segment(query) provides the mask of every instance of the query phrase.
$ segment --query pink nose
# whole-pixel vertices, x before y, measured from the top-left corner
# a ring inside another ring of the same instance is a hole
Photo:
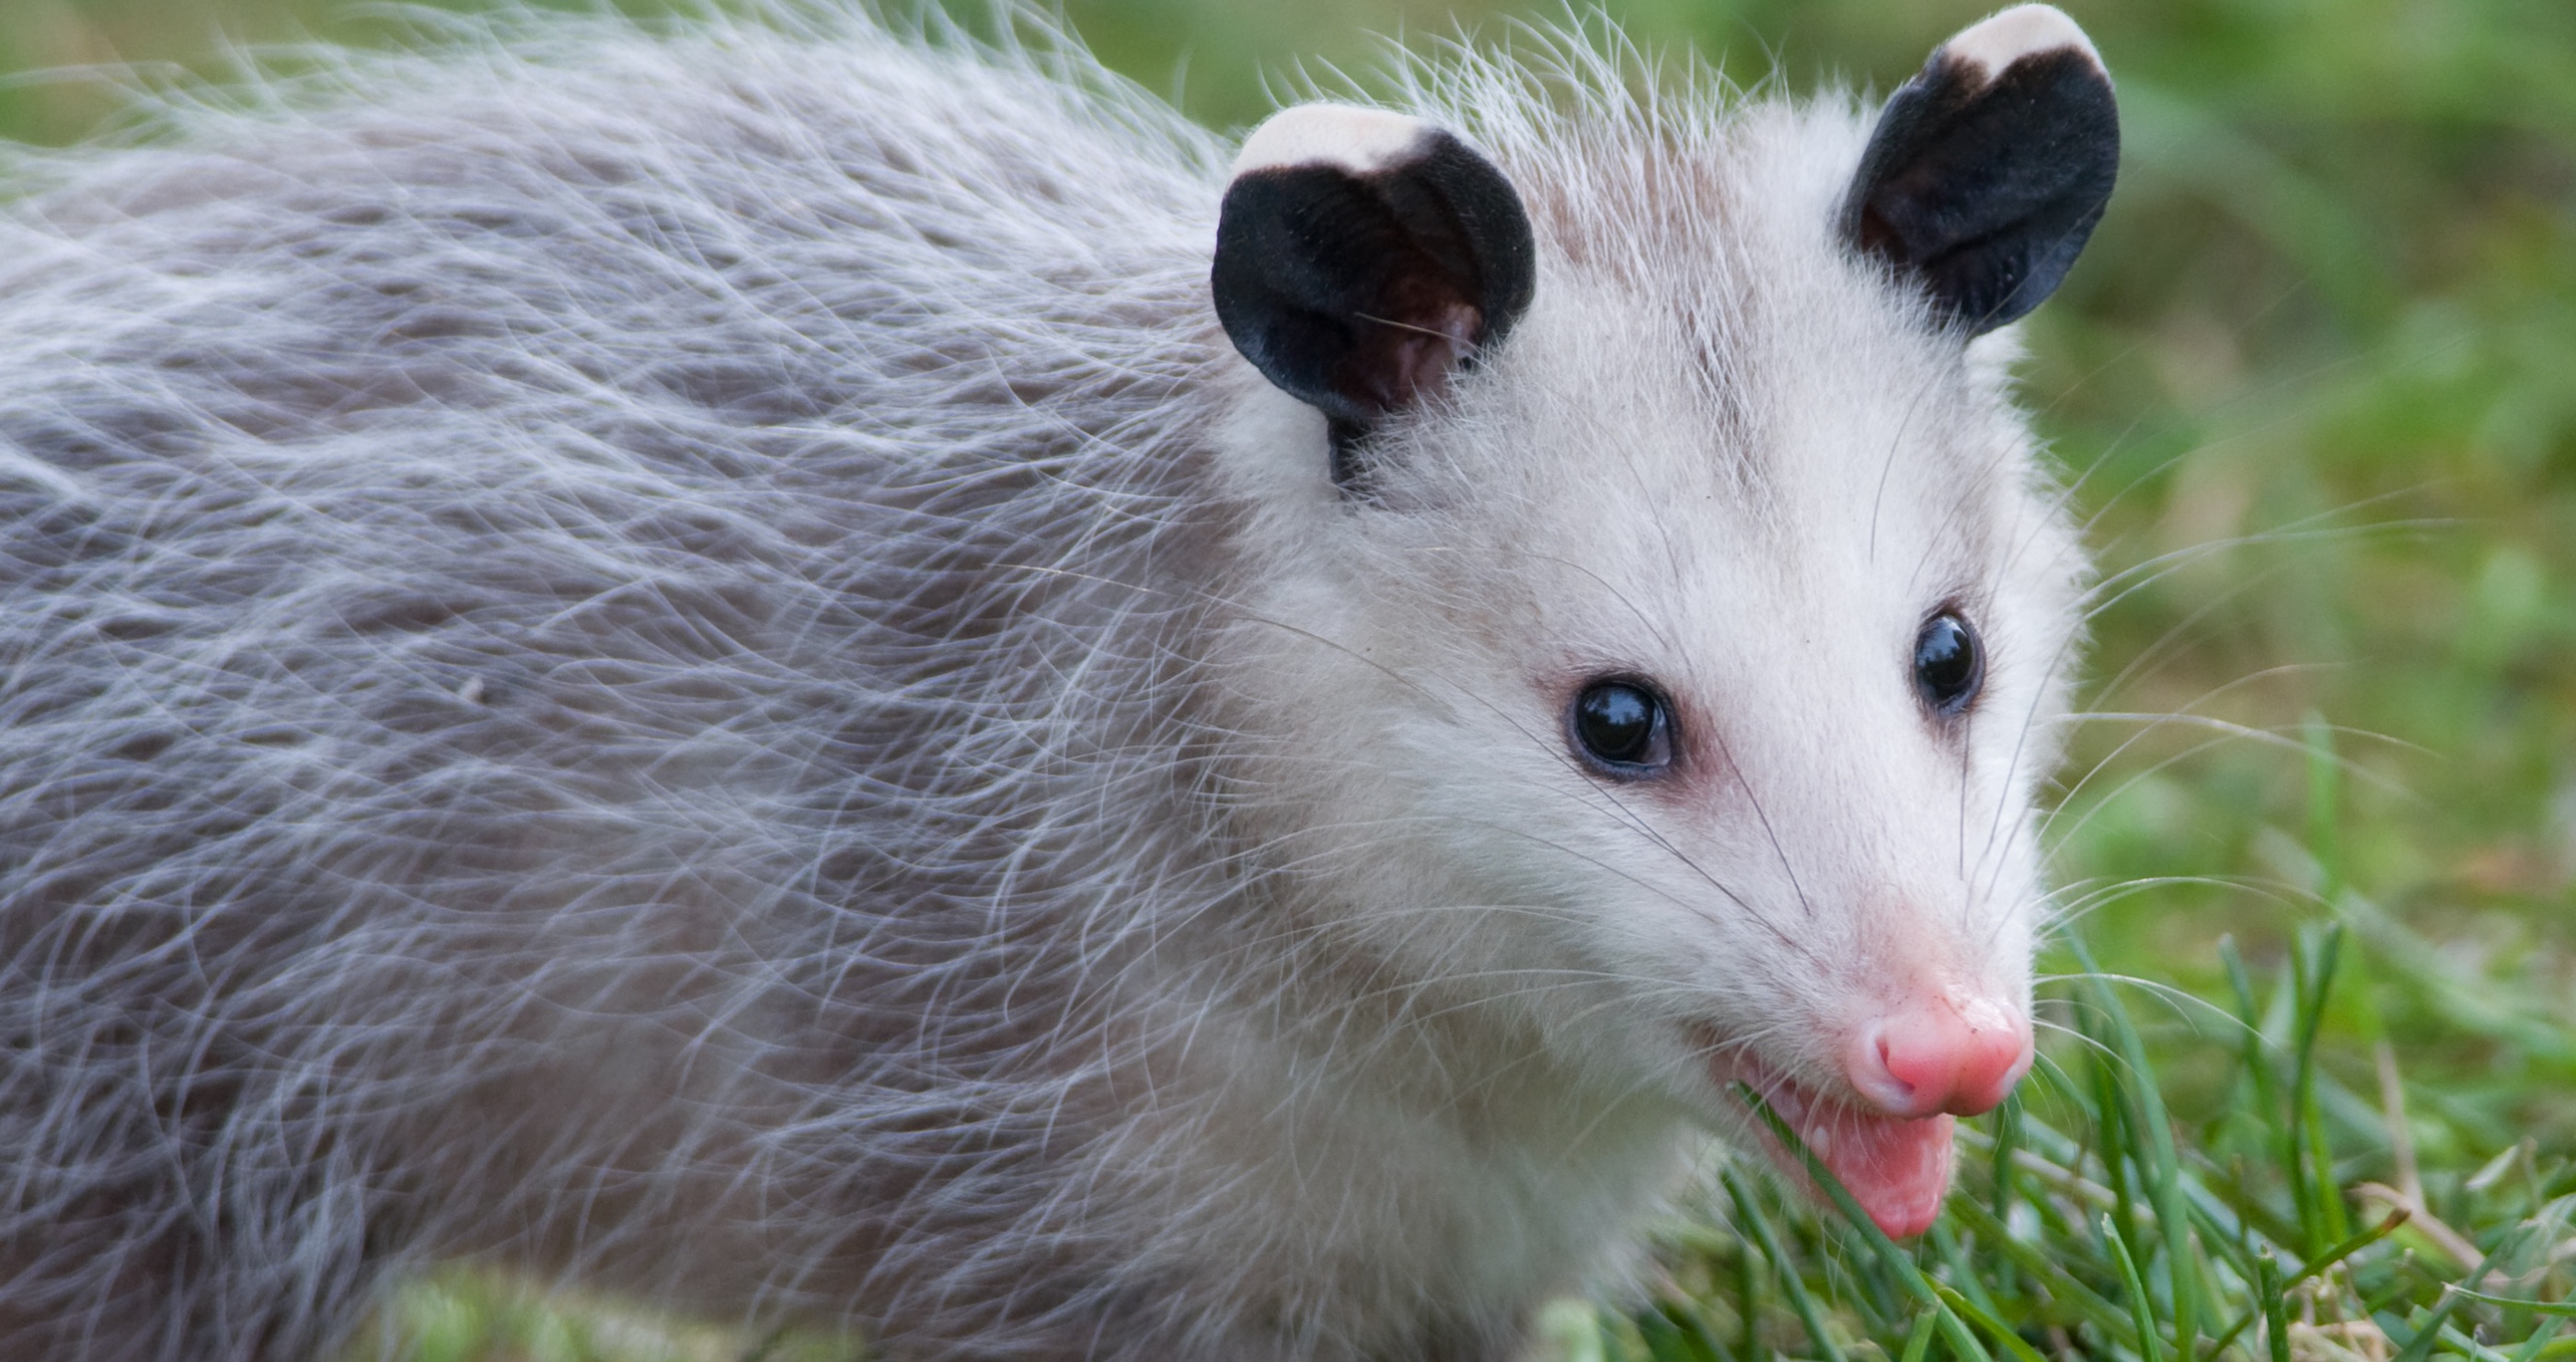
[[[1917,995],[1905,1005],[1874,1018],[1859,1029],[1846,1059],[1852,1083],[1866,1099],[1891,1116],[1916,1118],[1938,1114],[1975,1115],[1997,1106],[2028,1069],[2034,1055],[2030,1022],[2017,1007],[2000,999],[1935,992]]]

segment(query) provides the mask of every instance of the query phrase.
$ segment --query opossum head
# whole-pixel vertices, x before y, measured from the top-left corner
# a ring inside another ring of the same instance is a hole
[[[1947,1188],[1952,1118],[2000,1103],[2031,1062],[2030,954],[2041,901],[2031,797],[2049,769],[2078,622],[2079,555],[2006,381],[2013,322],[2057,286],[2106,203],[2118,151],[2111,85],[2089,41],[2057,10],[2025,5],[1958,34],[1869,121],[1843,105],[1657,108],[1600,96],[1570,114],[1496,112],[1512,102],[1462,75],[1445,116],[1314,105],[1286,110],[1248,139],[1225,200],[1212,281],[1219,319],[1263,385],[1248,383],[1220,438],[1220,464],[1246,506],[1233,727],[1263,758],[1243,803],[1274,810],[1282,863],[1339,910],[1326,926],[1442,1008],[1496,1018],[1497,1065],[1526,1064],[1533,1045],[1611,1100],[1656,1100],[1763,1144],[1743,1089],[1765,1096],[1885,1229],[1926,1227]]]

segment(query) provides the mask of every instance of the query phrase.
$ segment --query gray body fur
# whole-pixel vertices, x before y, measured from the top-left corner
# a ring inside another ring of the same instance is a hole
[[[1700,1019],[1786,1070],[1828,1062],[1778,1035],[1892,954],[1936,948],[2023,983],[2034,903],[2026,790],[2046,770],[2078,565],[2001,385],[2003,352],[1926,341],[1901,289],[1832,251],[1821,224],[1867,130],[1852,107],[1629,99],[1606,64],[1569,56],[1560,115],[1512,68],[1469,60],[1415,71],[1417,104],[1483,145],[1528,194],[1543,253],[1538,310],[1456,405],[1391,433],[1382,502],[1355,506],[1326,482],[1320,419],[1261,384],[1218,332],[1204,295],[1226,147],[1072,57],[926,52],[854,22],[699,27],[655,39],[606,21],[522,21],[433,57],[363,59],[254,111],[184,110],[158,141],[43,160],[0,231],[0,1356],[56,1362],[302,1362],[342,1339],[388,1272],[476,1256],[739,1319],[855,1323],[898,1357],[1502,1358],[1544,1295],[1612,1278],[1717,1116],[1671,1086],[1706,1055],[1636,1041]],[[1701,672],[1748,717],[1731,759],[1782,843],[1738,803],[1635,815],[1568,776],[1498,697],[1531,638],[1618,636],[1635,609],[1710,645]],[[1845,748],[1793,712],[1877,664],[1859,642],[1769,653],[1745,622],[1850,618],[1864,518],[1879,573],[1997,601],[1997,719],[1970,759]],[[1690,911],[1569,922],[1666,813],[1695,850],[1616,879]],[[1898,861],[1937,863],[1939,946],[1873,892]],[[1873,811],[1920,767],[1930,832],[1888,831]],[[1768,922],[1846,881],[1850,907],[1774,941]],[[1810,477],[1804,448],[1853,451]]]

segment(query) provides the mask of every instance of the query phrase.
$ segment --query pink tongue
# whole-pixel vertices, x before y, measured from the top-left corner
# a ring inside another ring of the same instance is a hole
[[[1927,1230],[1937,1215],[1949,1181],[1953,1157],[1953,1118],[1947,1114],[1915,1120],[1842,1113],[1829,1113],[1815,1127],[1801,1130],[1801,1136],[1883,1232],[1905,1238]]]

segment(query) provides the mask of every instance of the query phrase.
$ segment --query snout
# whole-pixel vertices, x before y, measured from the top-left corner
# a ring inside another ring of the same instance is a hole
[[[1853,1088],[1885,1114],[1903,1118],[1980,1114],[2000,1104],[2031,1065],[2034,1051],[2031,1023],[2020,1007],[1997,997],[1949,990],[1925,990],[1863,1022],[1853,1034],[1844,1061]]]

